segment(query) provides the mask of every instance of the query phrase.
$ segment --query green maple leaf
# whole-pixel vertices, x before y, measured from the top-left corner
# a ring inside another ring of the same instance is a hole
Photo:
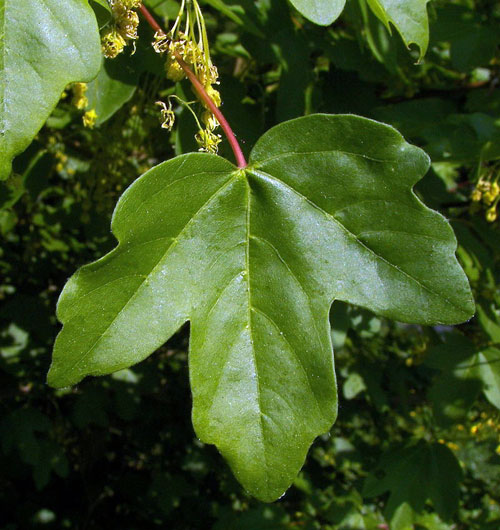
[[[467,280],[455,257],[456,241],[449,225],[441,215],[425,207],[410,189],[428,168],[429,162],[423,151],[406,143],[400,134],[391,127],[356,116],[314,115],[285,123],[270,130],[255,144],[247,169],[239,169],[220,157],[198,153],[183,155],[151,169],[125,192],[115,210],[111,227],[120,244],[99,261],[81,268],[68,282],[58,303],[58,316],[64,326],[57,339],[48,380],[54,387],[74,384],[87,375],[102,375],[130,366],[148,356],[189,320],[191,324],[189,360],[195,431],[202,441],[217,445],[244,486],[259,499],[273,501],[287,489],[303,464],[308,448],[316,436],[329,430],[336,417],[337,397],[328,313],[333,300],[342,300],[365,307],[381,315],[408,322],[454,324],[468,319],[475,310]]]
[[[98,74],[101,62],[100,38],[95,16],[86,0],[66,0],[62,8],[60,0],[0,0],[0,180],[9,177],[13,157],[25,150],[47,119],[60,98],[62,92],[68,83],[76,81],[89,81]]]

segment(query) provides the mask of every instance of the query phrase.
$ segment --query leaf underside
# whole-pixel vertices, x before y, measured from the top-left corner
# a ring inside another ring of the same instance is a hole
[[[76,81],[88,81],[97,75],[101,62],[100,39],[95,17],[86,0],[66,0],[62,9],[60,0],[0,0],[0,181],[10,175],[12,159],[27,147],[44,123],[59,100],[62,92],[68,83]]]
[[[189,361],[195,431],[202,441],[217,445],[243,486],[259,499],[272,502],[288,488],[304,461],[308,448],[316,436],[329,430],[336,417],[337,397],[328,313],[334,299],[361,305],[381,315],[408,322],[453,324],[468,319],[474,311],[469,285],[455,258],[456,240],[445,218],[424,206],[412,192],[412,186],[424,175],[430,162],[422,150],[406,143],[399,133],[389,126],[355,116],[314,115],[284,123],[270,130],[257,142],[245,171],[214,155],[195,153],[177,157],[150,170],[125,192],[115,210],[111,227],[120,244],[97,262],[81,268],[68,282],[58,303],[58,317],[64,325],[55,346],[48,382],[57,387],[73,385],[87,375],[104,375],[139,362],[159,347],[189,319],[191,326]]]
[[[291,0],[292,5],[307,18],[318,25],[328,25],[334,22],[341,14],[344,8],[346,0]]]
[[[373,12],[386,26],[390,32],[390,24],[394,25],[408,48],[412,44],[416,44],[420,51],[420,60],[425,55],[429,40],[429,28],[427,10],[426,6],[429,0],[367,0]],[[294,7],[313,23],[326,26],[332,24],[341,14],[345,6],[346,0],[290,0]]]
[[[401,36],[407,48],[412,44],[416,44],[419,48],[419,61],[425,55],[429,41],[429,27],[427,11],[427,4],[429,0],[367,0],[374,13],[386,26],[390,31],[390,23],[394,24]]]

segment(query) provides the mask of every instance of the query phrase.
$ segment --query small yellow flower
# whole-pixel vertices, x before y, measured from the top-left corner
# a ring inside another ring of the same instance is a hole
[[[82,110],[88,105],[88,100],[85,95],[87,91],[87,83],[74,83],[73,87],[73,92],[72,105],[76,107],[77,109]]]
[[[200,146],[199,151],[204,151],[210,153],[217,154],[218,150],[218,145],[221,141],[221,136],[217,135],[210,131],[201,129],[196,135],[195,138],[199,146]]]
[[[485,192],[483,195],[483,202],[487,205],[489,205],[495,200],[496,196],[493,192],[491,188],[490,190]]]
[[[138,38],[137,31],[139,23],[139,16],[135,11],[131,10],[127,10],[117,19],[116,23],[119,31],[122,36],[125,40],[130,39],[134,40]]]
[[[477,202],[481,201],[482,197],[482,193],[478,188],[474,189],[471,195],[471,197],[472,201]]]
[[[447,442],[446,444],[448,448],[455,451],[459,449],[459,447],[456,443],[452,442]]]
[[[470,432],[472,435],[476,435],[479,430],[479,424],[475,424],[477,425],[473,425],[470,429]]]
[[[94,128],[98,116],[95,110],[96,109],[91,109],[84,114],[82,120],[83,118],[83,125],[86,127],[91,129]]]
[[[205,87],[206,92],[218,108],[221,104],[221,99],[220,92],[212,87],[211,85]]]
[[[174,56],[169,54],[167,57],[167,59],[165,67],[166,71],[166,75],[168,79],[174,82],[178,82],[182,80],[186,77],[184,71]]]
[[[489,180],[485,180],[482,178],[480,178],[477,184],[477,189],[478,189],[483,192],[487,192],[490,191],[491,187],[491,184]]]
[[[163,53],[169,49],[171,38],[166,35],[162,32],[156,32],[154,36],[154,40],[152,44],[154,51],[159,54]]]
[[[497,219],[497,215],[496,206],[491,206],[486,212],[486,220],[489,222],[493,222]]]
[[[121,0],[121,2],[126,8],[131,9],[136,9],[140,7],[142,3],[142,0]]]
[[[110,59],[114,58],[122,52],[126,44],[125,40],[119,32],[114,28],[109,28],[103,35],[101,39],[102,50],[105,57]]]
[[[162,122],[161,127],[166,129],[170,131],[174,125],[175,119],[175,114],[171,107],[170,101],[168,107],[163,101],[157,101],[156,104],[162,107],[161,112],[161,118]]]
[[[202,114],[202,115],[201,119],[204,124],[208,130],[212,131],[214,130],[220,125],[218,121],[211,111],[207,110]]]
[[[202,67],[204,63],[204,57],[203,53],[194,41],[186,41],[184,49],[183,58],[189,65],[197,65],[198,69]]]

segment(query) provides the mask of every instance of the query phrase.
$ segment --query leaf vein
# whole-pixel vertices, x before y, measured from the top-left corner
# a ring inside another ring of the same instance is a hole
[[[252,305],[251,310],[265,318],[278,332],[279,336],[283,339],[288,346],[290,352],[296,360],[302,371],[304,375],[309,387],[312,394],[319,413],[320,417],[324,417],[323,416],[320,405],[307,372],[300,357],[295,349],[282,331],[277,324],[267,313],[260,309]]]
[[[155,270],[177,244],[179,238],[197,217],[200,213],[204,211],[214,199],[228,187],[237,177],[232,177],[223,185],[215,191],[182,228],[172,243],[139,285],[135,291],[125,303],[113,319],[88,350],[72,365],[64,371],[64,376],[72,372],[81,362],[87,358],[114,323],[119,317],[129,304],[135,297],[147,279]]]
[[[331,154],[340,154],[357,157],[363,158],[374,162],[381,163],[390,163],[395,162],[394,160],[378,159],[364,154],[345,151],[341,150],[332,149],[328,150],[308,151],[301,152],[299,151],[291,151],[270,157],[264,160],[260,160],[252,166],[257,169],[266,163],[280,159],[285,158],[296,156],[318,155]]]
[[[463,308],[454,302],[453,302],[441,293],[435,291],[424,284],[416,278],[412,276],[398,266],[392,263],[382,256],[378,254],[365,243],[359,240],[355,234],[353,233],[340,221],[324,210],[310,199],[280,179],[260,170],[253,170],[256,175],[260,174],[264,177],[281,184],[321,213],[328,219],[332,221],[336,224],[349,236],[356,241],[362,247],[376,258],[379,259],[397,271],[401,274],[414,282],[422,289],[433,295],[441,298],[449,304],[463,312]]]

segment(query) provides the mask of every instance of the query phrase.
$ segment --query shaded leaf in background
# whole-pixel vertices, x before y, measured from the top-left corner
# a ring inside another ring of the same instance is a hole
[[[436,9],[437,17],[432,25],[431,36],[432,43],[446,42],[449,47],[452,66],[463,72],[467,72],[474,68],[486,66],[495,55],[500,39],[498,28],[489,21],[480,17],[472,10],[460,5],[441,6]]]
[[[421,59],[426,53],[429,41],[429,28],[427,12],[427,4],[429,0],[366,0],[374,13],[386,26],[389,31],[391,22],[396,27],[407,47],[415,43],[419,48],[419,58]]]
[[[316,436],[329,430],[336,416],[337,401],[328,312],[334,298],[361,305],[381,315],[405,321],[455,323],[470,318],[474,308],[467,281],[455,258],[456,240],[445,218],[423,206],[410,189],[428,168],[428,158],[421,150],[406,143],[400,134],[389,126],[355,116],[314,115],[278,125],[261,137],[252,151],[248,168],[239,169],[220,157],[206,154],[183,155],[155,167],[128,189],[115,209],[112,226],[120,245],[102,259],[79,270],[66,286],[58,303],[58,317],[65,325],[56,342],[48,382],[55,386],[70,386],[89,374],[101,375],[125,368],[149,356],[189,319],[191,324],[190,365],[194,427],[200,439],[216,445],[230,464],[237,478],[256,498],[272,502],[288,488],[303,463],[309,446]]]
[[[454,103],[448,100],[435,98],[425,98],[412,100],[373,109],[372,114],[375,118],[386,122],[396,127],[408,138],[418,141],[430,156],[433,162],[444,161],[457,163],[476,162],[481,157],[483,161],[494,160],[500,157],[500,150],[497,145],[500,137],[500,123],[492,116],[482,113],[460,114],[456,112]]]
[[[436,419],[442,424],[452,423],[463,419],[477,397],[478,393],[483,390],[486,398],[495,406],[500,409],[500,350],[494,347],[479,349],[466,337],[460,333],[455,332],[445,334],[443,344],[430,348],[425,361],[426,365],[440,371],[429,390],[428,396],[432,403]],[[482,310],[478,306],[478,312]]]
[[[12,159],[26,148],[44,123],[59,100],[61,94],[67,84],[76,81],[90,81],[98,73],[101,62],[100,40],[95,15],[86,0],[68,0],[62,9],[59,0],[0,0],[0,27],[5,29],[0,44],[0,181],[10,175]]]
[[[51,428],[51,424],[48,418],[36,409],[30,408],[22,408],[5,417],[0,424],[0,438],[3,451],[10,455],[17,453],[21,460],[33,467],[33,479],[37,488],[41,489],[49,482],[51,471],[62,477],[66,476],[68,472],[68,462],[64,453],[56,443],[46,437],[48,432]]]
[[[444,334],[443,343],[429,349],[425,361],[426,365],[439,371],[435,377],[428,391],[428,397],[432,405],[435,418],[438,423],[444,426],[463,420],[481,390],[481,384],[475,373],[470,367],[470,360],[475,352],[474,343],[458,332]]]
[[[88,99],[88,104],[87,108],[96,110],[97,116],[96,124],[99,125],[105,122],[127,102],[131,99],[135,91],[139,75],[138,71],[133,69],[129,58],[123,54],[112,60],[105,60],[96,78],[88,84],[86,95]]]
[[[110,6],[108,0],[90,0],[89,2],[95,13],[99,28],[102,28],[108,24],[111,19],[112,15]]]
[[[449,520],[457,509],[459,497],[459,484],[462,474],[460,466],[453,453],[443,444],[425,442],[421,440],[415,445],[394,450],[383,454],[377,467],[370,476],[366,479],[363,490],[363,494],[369,497],[381,495],[386,492],[390,493],[385,512],[390,520],[396,517],[403,517],[398,510],[405,504],[417,513],[423,511],[426,501],[430,500],[439,516],[445,520]]]
[[[472,360],[472,368],[477,376],[483,383],[483,390],[486,397],[494,406],[500,409],[500,349],[492,347],[477,353]]]

